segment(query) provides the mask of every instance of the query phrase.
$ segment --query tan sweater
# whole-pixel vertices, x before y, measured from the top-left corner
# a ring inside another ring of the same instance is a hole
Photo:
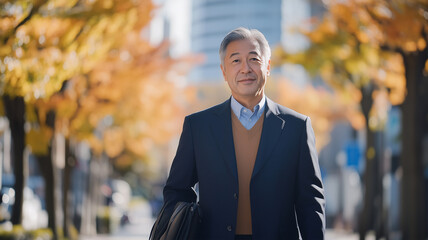
[[[248,130],[243,126],[235,114],[232,111],[232,126],[238,174],[239,188],[238,206],[237,217],[236,230],[235,234],[252,234],[251,212],[250,197],[250,182],[256,158],[261,135],[264,118],[264,113],[250,130]]]

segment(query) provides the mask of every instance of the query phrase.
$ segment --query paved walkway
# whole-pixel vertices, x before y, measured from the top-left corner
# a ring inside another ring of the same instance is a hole
[[[151,228],[155,220],[151,216],[151,210],[150,205],[146,202],[141,202],[130,209],[129,213],[129,217],[130,223],[118,228],[117,230],[110,235],[83,236],[80,237],[80,239],[85,240],[102,240],[106,239],[111,240],[141,240],[148,239],[150,234]]]
[[[149,204],[145,202],[141,202],[141,204],[136,205],[130,210],[129,215],[130,223],[120,228],[116,231],[110,235],[85,236],[81,236],[81,240],[143,240],[149,238],[150,231],[154,221],[151,216],[151,210]],[[350,233],[346,232],[329,229],[326,232],[326,240],[359,240],[358,235],[354,233]],[[367,237],[366,240],[370,240],[375,238]]]

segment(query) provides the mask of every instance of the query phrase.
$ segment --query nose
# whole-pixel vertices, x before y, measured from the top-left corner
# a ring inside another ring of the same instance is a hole
[[[241,73],[245,73],[244,74],[251,72],[251,68],[248,62],[246,61],[242,61],[241,68]]]

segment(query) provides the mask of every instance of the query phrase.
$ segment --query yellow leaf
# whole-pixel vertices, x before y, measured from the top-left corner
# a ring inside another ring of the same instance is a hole
[[[424,69],[427,74],[428,72],[428,59],[425,63],[425,69]]]
[[[0,116],[5,116],[4,106],[3,102],[3,98],[0,98]]]
[[[77,111],[77,107],[78,107],[76,102],[68,99],[64,99],[66,100],[58,100],[58,102],[56,102],[57,116],[59,118],[69,118]]]
[[[120,169],[125,169],[131,167],[135,159],[129,155],[123,155],[115,159],[115,166],[119,168]]]
[[[363,73],[367,70],[367,64],[362,58],[358,56],[354,56],[345,61],[345,67],[348,72],[355,75]]]
[[[418,43],[417,41],[418,49],[421,51],[425,49],[427,44],[426,45],[426,40],[422,38],[419,38]]]
[[[366,44],[362,44],[364,45],[361,45],[361,51],[365,59],[369,65],[372,65],[377,66],[379,63],[379,54],[378,49],[372,46]]]
[[[119,128],[115,127],[116,128],[111,128],[105,131],[104,134],[104,149],[108,156],[112,158],[113,158],[119,155],[124,149],[124,144],[125,140],[123,131]]]
[[[93,154],[99,156],[103,153],[103,145],[101,141],[93,135],[91,135],[84,139],[88,142],[91,147]]]
[[[47,155],[49,150],[49,146],[52,135],[52,130],[46,127],[41,127],[43,128],[37,129],[32,128],[26,135],[26,142],[31,148],[32,153],[36,155]]]

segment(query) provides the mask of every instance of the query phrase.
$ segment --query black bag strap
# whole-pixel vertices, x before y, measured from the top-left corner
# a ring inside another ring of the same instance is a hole
[[[167,228],[169,220],[169,218],[165,218],[164,214],[165,208],[165,204],[164,204],[153,226],[150,233],[149,240],[160,240],[161,237]]]
[[[192,202],[178,202],[175,206],[173,212],[170,216],[166,216],[168,211],[165,211],[165,204],[162,208],[158,217],[155,222],[150,234],[149,240],[159,240],[182,239],[194,239],[197,234],[198,225],[201,223],[201,211],[199,207],[198,203]]]

